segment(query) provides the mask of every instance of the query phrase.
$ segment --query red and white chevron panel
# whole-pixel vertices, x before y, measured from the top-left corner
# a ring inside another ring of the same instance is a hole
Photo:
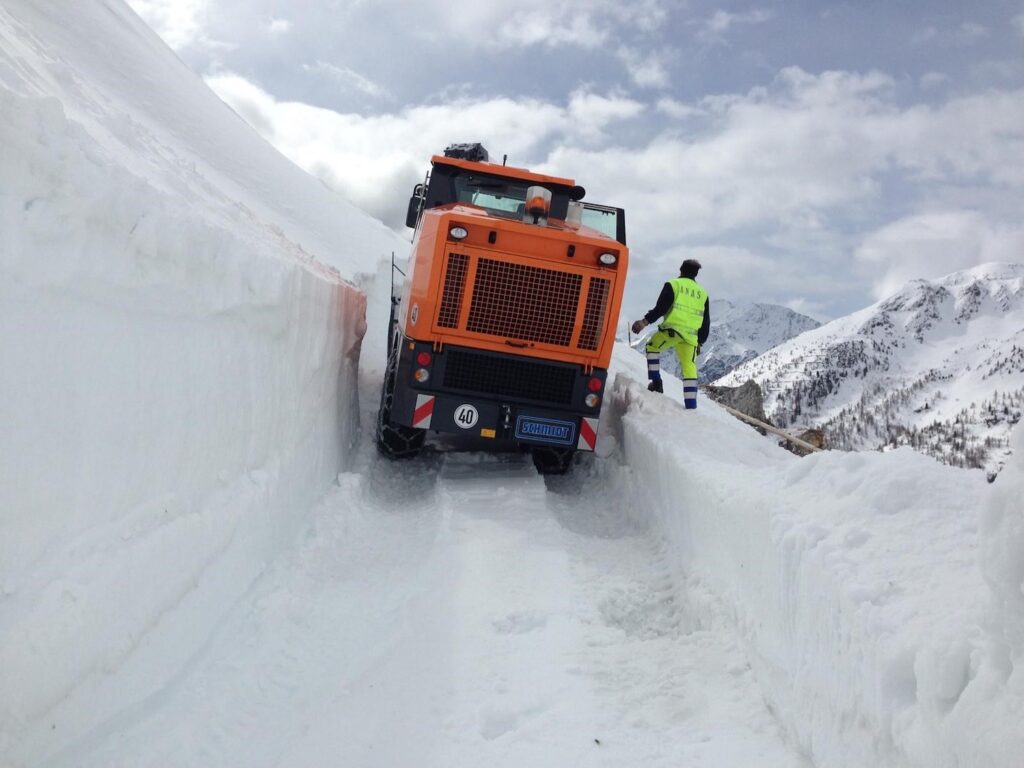
[[[436,396],[432,396],[419,394],[417,395],[416,406],[414,411],[412,427],[427,429],[430,427]]]
[[[599,419],[585,417],[581,419],[577,449],[583,450],[594,451],[596,444]]]

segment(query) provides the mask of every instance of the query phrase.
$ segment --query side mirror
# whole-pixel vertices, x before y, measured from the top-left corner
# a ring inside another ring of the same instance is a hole
[[[408,205],[406,219],[406,226],[415,229],[423,203],[425,199],[425,190],[423,184],[417,184],[414,189]]]

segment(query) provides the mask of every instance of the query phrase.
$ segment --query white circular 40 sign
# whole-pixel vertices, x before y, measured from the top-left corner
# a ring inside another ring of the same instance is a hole
[[[457,407],[454,415],[454,419],[457,426],[464,429],[469,429],[476,425],[479,417],[478,410],[472,405],[468,404],[464,404]]]

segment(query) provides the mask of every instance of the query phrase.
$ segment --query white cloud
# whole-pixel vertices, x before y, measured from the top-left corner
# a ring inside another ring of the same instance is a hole
[[[570,136],[592,141],[597,141],[604,137],[604,130],[613,123],[635,117],[642,113],[645,107],[639,102],[622,95],[602,95],[581,89],[571,94],[568,105],[568,115],[570,122],[568,128]]]
[[[769,290],[782,301],[796,293],[822,301],[851,292],[851,283],[862,278],[849,270],[850,238],[844,230],[877,226],[895,194],[903,206],[915,200],[924,205],[943,190],[957,190],[963,206],[979,198],[978,190],[997,188],[1008,202],[1024,198],[1024,93],[1006,92],[952,100],[939,107],[896,107],[890,78],[880,74],[825,73],[815,76],[799,70],[786,70],[771,87],[699,102],[709,117],[687,123],[687,132],[665,134],[643,147],[557,148],[548,160],[554,168],[586,168],[586,187],[601,198],[620,201],[627,207],[634,246],[649,259],[675,261],[682,243],[763,243],[770,251],[754,259],[752,248],[728,251],[721,264],[725,274],[736,277],[731,293]],[[1000,236],[992,235],[979,259],[993,259]],[[906,261],[908,275],[927,266],[926,258]],[[939,271],[954,269],[961,263],[951,258]],[[878,250],[884,238],[874,238],[868,245]],[[780,255],[790,269],[778,270]],[[900,187],[887,193],[887,183]]]
[[[381,219],[397,227],[404,219],[405,201],[413,183],[422,179],[428,158],[452,142],[481,141],[496,154],[509,153],[511,163],[540,165],[539,148],[548,141],[600,141],[609,125],[641,113],[643,105],[626,97],[577,91],[562,105],[535,99],[498,98],[486,100],[458,97],[442,104],[409,107],[397,113],[372,116],[344,114],[299,103],[280,102],[254,84],[236,75],[224,74],[206,78],[213,90],[285,155]]]
[[[553,47],[571,45],[586,48],[595,48],[604,44],[609,36],[609,28],[599,25],[593,17],[584,14],[574,15],[560,13],[556,6],[543,9],[522,9],[513,13],[512,17],[496,25],[493,37],[482,38],[499,47],[510,46],[529,46],[541,44]]]
[[[202,39],[210,0],[128,0],[128,4],[171,47],[178,50]]]
[[[933,26],[927,26],[915,32],[911,38],[911,44],[920,45],[930,42],[939,36],[939,32],[937,28]]]
[[[1024,81],[1024,56],[1005,59],[989,58],[974,62],[970,68],[971,76],[980,82],[999,82],[1014,84]]]
[[[453,39],[467,47],[506,48],[542,45],[550,47],[569,46],[592,49],[607,44],[622,28],[650,32],[660,27],[668,17],[664,0],[642,0],[627,4],[610,0],[567,0],[557,3],[541,0],[422,0],[414,4],[395,2],[402,10],[403,16],[425,36]]]
[[[761,9],[757,9],[743,13],[734,13],[719,9],[709,18],[703,22],[702,29],[700,35],[706,42],[724,42],[725,35],[734,26],[740,24],[750,25],[763,23],[772,19],[774,15],[772,11]]]
[[[638,149],[561,147],[551,157],[561,167],[584,167],[607,188],[626,192],[644,231],[664,233],[666,237],[705,236],[752,226],[804,226],[809,212],[830,210],[840,206],[855,208],[878,194],[872,175],[888,165],[888,145],[874,137],[873,120],[884,119],[887,110],[880,98],[892,82],[878,74],[827,73],[816,77],[798,70],[785,70],[772,89],[756,89],[747,95],[703,100],[699,106],[708,116],[698,134],[685,136],[667,134]],[[661,222],[674,222],[670,229]]]
[[[391,95],[387,89],[362,75],[348,68],[338,66],[327,62],[317,61],[314,65],[304,64],[302,69],[308,73],[325,75],[344,86],[354,88],[361,92],[374,97],[386,97]]]
[[[277,37],[288,33],[292,28],[292,23],[290,20],[281,18],[270,18],[265,25],[265,29],[268,34],[273,37]]]
[[[973,45],[989,36],[991,31],[987,26],[976,22],[966,21],[956,27],[940,29],[934,26],[923,27],[912,35],[911,44],[922,45],[927,43],[954,44],[961,46]]]
[[[872,140],[887,147],[896,163],[913,175],[914,181],[995,184],[1019,189],[1024,183],[1024,91],[990,91],[983,94],[953,99],[938,107],[912,107],[875,122],[872,127]]]
[[[684,120],[695,117],[706,115],[706,111],[700,108],[679,101],[671,98],[666,97],[658,100],[656,107],[657,110],[675,120]]]
[[[643,32],[650,33],[662,28],[669,19],[669,12],[668,7],[670,3],[665,0],[632,0],[628,3],[617,3],[613,1],[608,3],[605,10],[616,23],[621,26],[631,26]]]
[[[932,278],[988,262],[1021,262],[1024,257],[1024,227],[996,224],[979,212],[966,210],[945,210],[924,213],[904,218],[887,225],[867,236],[856,252],[856,258],[863,269],[871,275],[875,297],[879,299],[889,296],[911,279]]]
[[[724,245],[684,246],[670,250],[659,260],[667,271],[674,269],[686,258],[696,258],[705,267],[709,268],[707,280],[724,284],[741,280],[753,272],[764,272],[774,265],[769,257],[755,253],[748,248]]]
[[[920,87],[926,90],[936,89],[950,82],[949,76],[943,73],[932,71],[924,74],[920,79]]]
[[[962,44],[972,44],[981,40],[989,35],[989,29],[981,24],[970,22],[963,22],[959,28],[956,36],[958,41]]]
[[[507,152],[510,163],[579,179],[590,199],[627,208],[638,292],[645,292],[643,280],[658,280],[684,252],[707,254],[721,281],[715,290],[784,302],[808,295],[821,304],[860,292],[868,278],[887,284],[928,267],[928,249],[936,243],[954,243],[937,262],[942,273],[975,259],[989,260],[1005,250],[1010,225],[1024,198],[1024,93],[995,90],[934,105],[899,106],[892,78],[880,73],[827,72],[815,75],[793,67],[781,72],[771,84],[742,93],[707,97],[691,105],[668,99],[658,100],[658,110],[678,118],[669,130],[642,144],[629,146],[611,139],[611,128],[646,114],[644,104],[621,94],[579,90],[560,103],[536,98],[475,98],[455,90],[443,103],[414,106],[376,116],[345,114],[276,100],[245,79],[228,75],[209,78],[210,85],[286,155],[386,222],[400,228],[409,188],[422,178],[429,157],[453,141],[481,141],[498,157]],[[973,251],[964,244],[977,220],[955,216],[992,200],[1001,200]],[[914,219],[914,211],[943,211],[941,219]],[[895,205],[907,221],[887,229]],[[896,245],[922,243],[906,260]],[[943,236],[925,237],[926,225]],[[888,257],[903,266],[890,270]],[[856,269],[870,263],[870,274]]]
[[[669,75],[665,65],[666,55],[658,53],[652,53],[644,55],[634,49],[622,46],[617,53],[618,58],[622,61],[634,83],[641,88],[655,88],[660,89],[667,88],[670,84]]]

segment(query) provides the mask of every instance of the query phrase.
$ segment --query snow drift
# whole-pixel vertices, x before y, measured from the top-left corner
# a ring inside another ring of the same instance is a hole
[[[352,275],[402,245],[399,239],[283,159],[211,93],[121,2],[8,3],[0,11],[0,364],[0,752],[6,764],[34,764],[168,683],[211,634],[219,618],[283,545],[341,466],[356,426],[354,369],[363,325],[363,295],[325,261]]]
[[[830,766],[1015,767],[1024,748],[1019,712],[1024,711],[1024,519],[1019,500],[1024,492],[1024,433],[1018,429],[1013,463],[992,487],[981,471],[950,468],[905,448],[888,453],[825,453],[798,460],[712,407],[683,413],[679,383],[669,380],[666,398],[653,395],[635,383],[644,373],[631,354],[617,355],[628,376],[620,375],[611,388],[615,411],[621,412],[620,436],[642,508],[667,539],[697,614],[712,622],[724,615],[740,629],[766,697],[794,740],[817,764]]]

